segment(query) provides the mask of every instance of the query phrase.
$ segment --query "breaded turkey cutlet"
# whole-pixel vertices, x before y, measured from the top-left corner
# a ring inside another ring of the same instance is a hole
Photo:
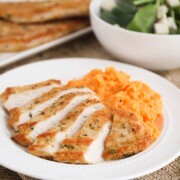
[[[153,138],[149,132],[148,129],[142,119],[133,113],[132,112],[121,110],[123,111],[114,112],[113,115],[113,121],[111,130],[109,135],[105,142],[105,150],[103,154],[104,159],[109,160],[119,159],[134,155],[135,154],[142,151],[148,147],[153,141]]]
[[[45,0],[47,1],[37,2],[26,2],[14,3],[8,2],[4,3],[0,2],[0,17],[6,20],[9,20],[13,22],[22,23],[27,23],[44,22],[57,19],[61,19],[73,17],[88,16],[89,12],[89,8],[90,0],[48,0],[50,1]]]
[[[104,142],[105,140],[108,136],[110,130],[111,122],[111,114],[110,114],[108,109],[104,109],[97,111],[93,114],[93,115],[89,117],[81,129],[72,137],[67,138],[62,142],[60,150],[56,153],[54,157],[56,161],[63,162],[81,164],[86,164],[97,163],[103,161],[102,152],[103,154],[104,148]]]
[[[44,133],[38,136],[34,143],[28,147],[29,152],[37,156],[44,157],[53,157],[55,152],[59,150],[61,142],[67,137],[71,137],[72,136],[80,129],[83,124],[92,114],[98,110],[103,108],[104,106],[97,100],[88,98],[81,103],[77,106],[69,113],[55,126]]]
[[[50,22],[35,24],[19,24],[0,20],[0,51],[4,52],[8,52],[19,51],[27,49],[32,48],[45,43],[66,35],[89,26],[89,22],[88,19],[78,19],[80,18],[76,19],[57,21]],[[21,9],[17,7],[18,11]]]
[[[0,96],[3,104],[10,114],[9,121],[10,126],[16,131],[11,138],[16,142],[27,147],[28,152],[36,156],[60,162],[79,164],[87,164],[98,163],[107,160],[113,160],[127,157],[142,151],[148,147],[153,141],[151,134],[142,119],[134,113],[123,110],[118,111],[105,106],[94,92],[88,88],[84,87],[74,87],[62,86],[58,80],[49,80],[38,83],[19,87],[7,88]]]
[[[48,80],[46,81],[45,81],[29,85],[22,86],[12,87],[7,88],[0,96],[4,106],[8,111],[14,108],[21,107],[25,105],[25,104],[38,97],[56,87],[60,87],[61,86],[61,82],[58,80]]]
[[[9,111],[10,116],[9,119],[9,124],[16,130],[19,125],[24,123],[41,112],[46,108],[50,106],[57,100],[61,97],[70,93],[80,93],[91,92],[89,89],[85,88],[73,88],[69,89],[61,87],[54,87],[49,91],[34,99],[28,103],[27,102],[24,106],[13,108],[13,109]]]
[[[93,95],[89,93],[70,93],[61,97],[54,103],[49,107],[45,109],[39,114],[34,117],[33,117],[28,121],[26,123],[22,124],[18,127],[18,131],[13,137],[14,140],[23,145],[30,145],[35,140],[37,136],[45,132],[49,129],[53,127],[55,125],[60,121],[61,121],[63,117],[73,110],[78,104],[86,99],[91,98],[97,98]]]

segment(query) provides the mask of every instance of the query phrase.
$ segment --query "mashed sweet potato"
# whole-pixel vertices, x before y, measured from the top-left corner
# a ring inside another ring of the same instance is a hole
[[[104,71],[97,69],[93,70],[81,79],[77,80],[73,80],[68,83],[68,86],[73,87],[80,87],[84,86],[89,88],[96,92],[104,103],[108,106],[117,109],[122,109],[129,110],[133,112],[142,117],[144,121],[150,129],[155,138],[157,137],[158,131],[154,125],[154,123],[158,117],[162,114],[162,103],[161,96],[150,88],[150,87],[142,82],[138,81],[130,81],[130,76],[123,72],[117,70],[112,67],[109,67]]]

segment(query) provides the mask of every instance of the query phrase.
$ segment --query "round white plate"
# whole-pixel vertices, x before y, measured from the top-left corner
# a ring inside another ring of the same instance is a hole
[[[83,59],[78,58],[74,59],[62,59],[52,60],[26,65],[3,74],[0,78],[0,93],[8,86],[21,85],[27,84],[49,79],[50,78],[60,79],[64,83],[72,79],[81,77],[91,70],[97,68],[104,69],[109,66],[112,66],[119,70],[121,70],[131,75],[133,80],[139,80],[145,82],[154,90],[161,94],[164,104],[164,126],[161,135],[155,143],[151,145],[148,149],[136,155],[126,159],[108,162],[92,165],[73,165],[54,162],[38,158],[28,153],[22,148],[11,140],[11,132],[7,125],[7,115],[1,106],[0,111],[0,164],[10,169],[36,178],[50,180],[57,180],[61,179],[66,180],[88,180],[92,179],[105,180],[109,179],[113,180],[117,179],[118,180],[128,179],[138,177],[152,172],[159,169],[172,161],[180,155],[180,137],[179,133],[180,129],[180,109],[179,111],[180,103],[180,92],[176,87],[164,79],[148,71],[132,66],[112,61],[92,59]]]

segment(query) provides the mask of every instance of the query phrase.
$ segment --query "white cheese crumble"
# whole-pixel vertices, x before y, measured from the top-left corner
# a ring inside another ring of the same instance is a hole
[[[156,35],[157,34],[169,34],[169,31],[168,20],[164,18],[165,19],[163,19],[160,21],[156,23],[155,23],[154,27]]]
[[[180,1],[178,0],[166,0],[166,1],[170,7],[175,7],[180,6]]]
[[[157,17],[158,19],[162,19],[167,18],[168,8],[167,6],[163,5],[159,7],[157,13]]]
[[[111,11],[115,6],[116,8],[116,0],[104,0],[102,5],[102,9],[107,11]]]
[[[167,17],[168,9],[168,7],[164,5],[163,5],[159,7],[157,12],[157,16],[158,22],[154,24],[154,29],[156,34],[169,34],[171,30],[176,30],[177,28],[177,26],[173,18],[171,17]]]
[[[177,26],[173,18],[172,17],[168,17],[168,23],[169,29],[176,30],[177,30]]]
[[[115,27],[119,28],[121,26],[117,24],[114,24],[114,28]]]

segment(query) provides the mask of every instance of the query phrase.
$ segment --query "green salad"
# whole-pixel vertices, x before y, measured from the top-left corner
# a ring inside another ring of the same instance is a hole
[[[104,0],[101,9],[101,13],[100,15],[102,19],[109,23],[113,25],[117,25],[126,29],[134,31],[147,33],[164,34],[180,34],[180,0]]]

